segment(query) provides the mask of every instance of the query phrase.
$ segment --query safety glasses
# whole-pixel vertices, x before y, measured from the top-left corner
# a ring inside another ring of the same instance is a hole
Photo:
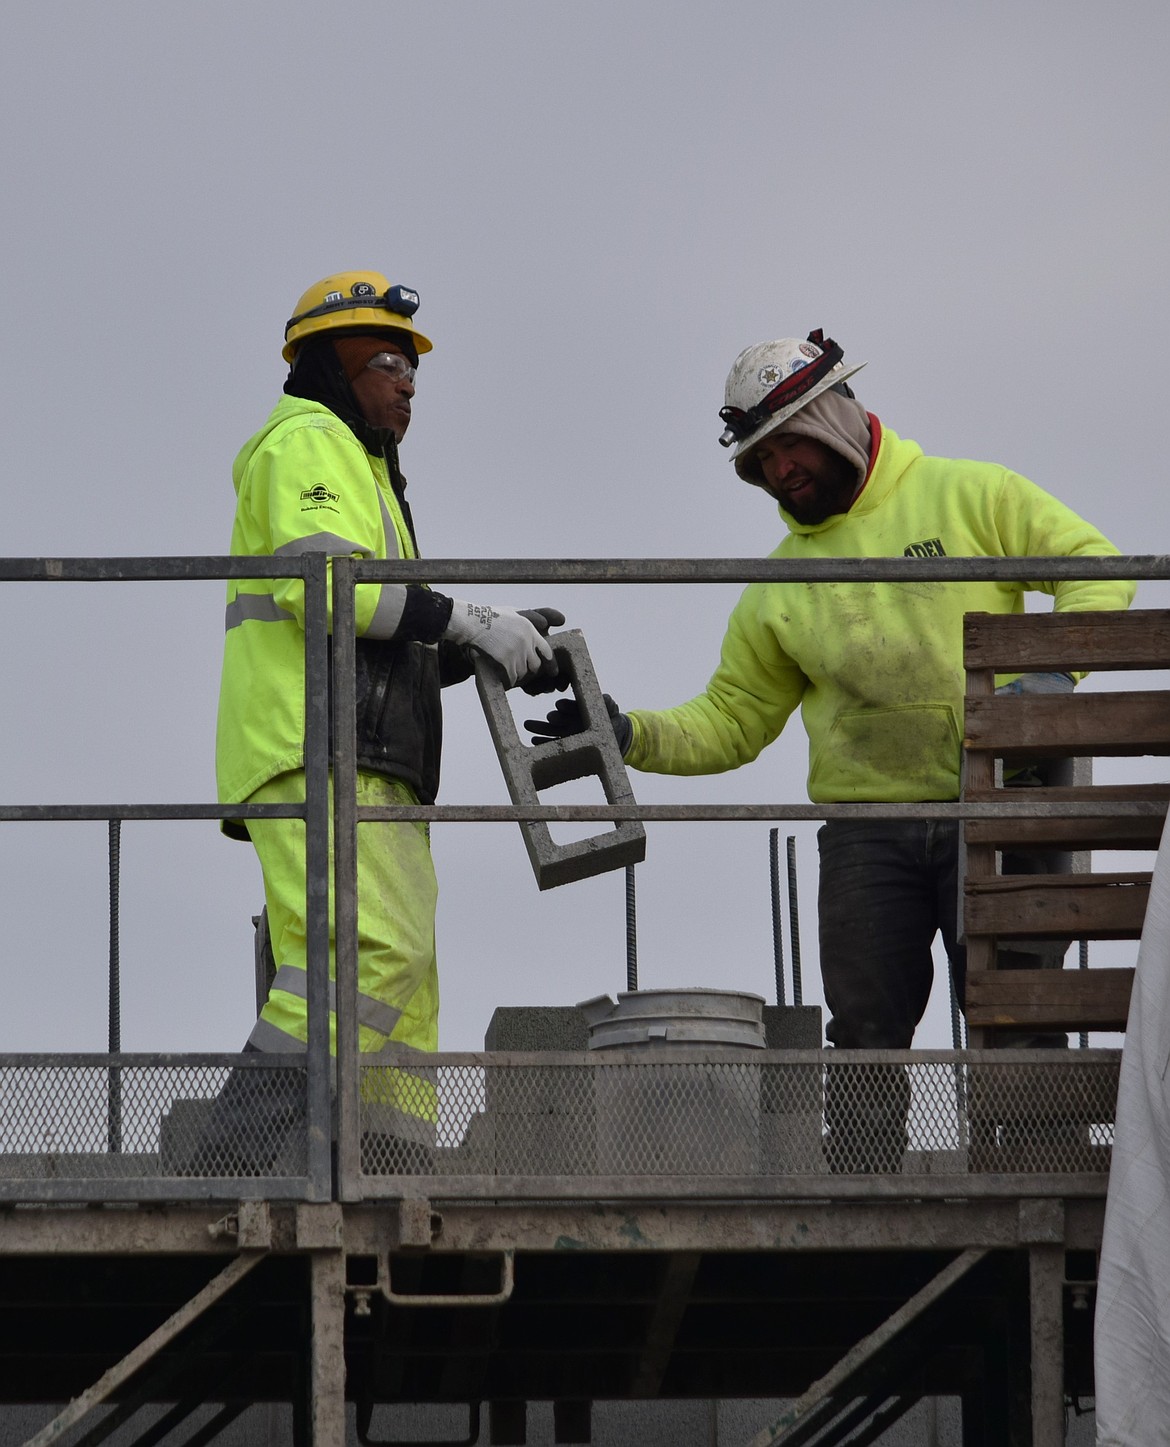
[[[413,384],[416,376],[416,368],[404,357],[397,353],[387,352],[379,352],[372,357],[366,365],[371,369],[381,372],[396,382],[406,381]]]

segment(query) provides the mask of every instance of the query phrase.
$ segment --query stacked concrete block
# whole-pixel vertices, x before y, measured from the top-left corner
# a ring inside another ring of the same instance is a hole
[[[488,1067],[485,1085],[485,1114],[477,1135],[485,1148],[490,1143],[493,1170],[500,1175],[562,1175],[594,1174],[596,1167],[594,1075],[585,1065],[537,1069]],[[577,1006],[545,1007],[497,1007],[485,1035],[485,1048],[492,1052],[585,1052],[588,1040],[588,1022]]]
[[[824,1170],[822,1144],[823,1090],[821,1067],[817,1064],[767,1065],[761,1069],[759,1138],[761,1174],[769,1175],[800,1175]],[[820,1006],[766,1005],[763,1012],[765,1034],[768,1050],[820,1050],[822,1046],[822,1022]]]

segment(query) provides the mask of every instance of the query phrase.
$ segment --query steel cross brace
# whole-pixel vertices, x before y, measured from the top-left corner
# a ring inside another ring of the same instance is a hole
[[[23,1447],[50,1447],[149,1361],[164,1347],[254,1268],[267,1253],[262,1250],[239,1255],[191,1299],[98,1380],[93,1386],[69,1403],[63,1411],[25,1443]]]
[[[794,1447],[807,1442],[845,1408],[844,1397],[853,1379],[916,1317],[941,1297],[988,1253],[985,1248],[965,1250],[890,1316],[886,1321],[858,1343],[823,1377],[816,1382],[775,1422],[751,1440],[747,1447]]]

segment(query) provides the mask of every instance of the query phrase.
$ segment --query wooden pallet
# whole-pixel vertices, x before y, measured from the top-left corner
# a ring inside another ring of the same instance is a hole
[[[997,781],[997,760],[1008,769],[1043,761],[1040,772],[1059,780],[1018,791],[1030,803],[1152,805],[1144,815],[972,820],[965,823],[964,928],[967,950],[966,1017],[973,1047],[1007,1043],[1007,1030],[1066,1031],[1125,1029],[1133,969],[997,969],[1001,941],[1139,939],[1144,921],[1150,878],[1149,871],[1092,872],[1088,850],[1156,850],[1170,799],[1170,783],[1094,785],[1068,782],[1070,769],[1053,769],[1051,760],[1170,755],[1170,689],[1059,695],[995,696],[995,674],[1170,669],[1170,610],[1133,610],[1124,612],[968,615],[963,633],[966,676],[963,801],[1009,803],[1016,791]],[[1002,874],[1000,857],[1005,850],[1019,856],[1060,850],[1077,856],[1077,872]]]

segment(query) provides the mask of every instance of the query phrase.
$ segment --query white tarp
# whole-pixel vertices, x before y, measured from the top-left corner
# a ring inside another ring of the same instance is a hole
[[[1153,1447],[1170,1443],[1170,1073],[1170,820],[1157,855],[1139,953],[1120,1072],[1120,1085],[1100,1264],[1095,1326],[1097,1447]]]

